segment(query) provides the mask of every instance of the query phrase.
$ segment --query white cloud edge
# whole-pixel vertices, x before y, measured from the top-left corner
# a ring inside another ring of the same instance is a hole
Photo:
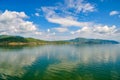
[[[35,16],[39,17],[41,15],[37,12],[36,11]]]
[[[116,10],[112,11],[108,14],[111,16],[112,16],[120,14],[120,12],[118,11],[114,11]]]

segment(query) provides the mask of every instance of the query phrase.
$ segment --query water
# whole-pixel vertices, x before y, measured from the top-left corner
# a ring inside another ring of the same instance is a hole
[[[120,80],[120,45],[83,45],[79,46],[75,45],[42,45],[44,46],[28,47],[0,47],[0,80]]]

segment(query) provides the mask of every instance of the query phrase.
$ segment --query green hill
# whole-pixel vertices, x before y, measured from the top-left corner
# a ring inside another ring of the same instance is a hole
[[[47,44],[49,42],[42,40],[31,38],[26,38],[19,36],[13,36],[5,35],[1,35],[0,38],[0,45],[31,45],[35,44],[33,45],[43,44]]]
[[[48,41],[42,40],[31,38],[26,38],[19,36],[14,36],[4,35],[0,35],[0,45],[34,45],[49,44],[118,44],[119,42],[111,40],[107,40],[97,39],[93,39],[79,38],[69,40],[55,41]]]
[[[27,42],[27,41],[24,37],[16,36],[11,36],[5,35],[1,35],[0,38],[0,42]]]

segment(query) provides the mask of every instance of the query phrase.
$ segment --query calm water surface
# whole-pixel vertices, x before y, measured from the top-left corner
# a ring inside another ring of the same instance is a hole
[[[12,48],[6,47],[0,47],[0,80],[120,80],[120,45],[83,45],[79,46],[73,45],[43,45],[45,46],[31,47],[10,47]]]

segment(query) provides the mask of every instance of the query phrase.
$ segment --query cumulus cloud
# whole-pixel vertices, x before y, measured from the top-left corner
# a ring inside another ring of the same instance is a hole
[[[103,35],[108,34],[114,34],[117,30],[116,26],[114,25],[110,27],[111,26],[104,25],[106,26],[100,25],[95,25],[92,27],[84,27],[74,32],[77,33],[93,33],[97,34],[95,33]]]
[[[96,32],[102,34],[114,34],[117,30],[115,25],[114,25],[110,27],[106,25],[104,26],[100,26],[94,27],[93,32]]]
[[[111,16],[120,14],[119,13],[119,11],[111,11],[109,14]]]
[[[119,29],[114,25],[113,26],[109,26],[100,24],[96,24],[96,26],[94,23],[93,27],[83,27],[77,30],[69,32],[72,34],[74,34],[74,37],[80,37],[93,38],[107,39],[113,39],[120,40],[120,38],[118,37],[114,37],[120,35]]]
[[[38,34],[37,35],[39,34],[40,36],[41,33],[38,29],[34,23],[26,20],[25,19],[29,17],[23,12],[10,11],[6,10],[6,11],[0,14],[0,34],[3,34],[16,35],[29,36]]]

